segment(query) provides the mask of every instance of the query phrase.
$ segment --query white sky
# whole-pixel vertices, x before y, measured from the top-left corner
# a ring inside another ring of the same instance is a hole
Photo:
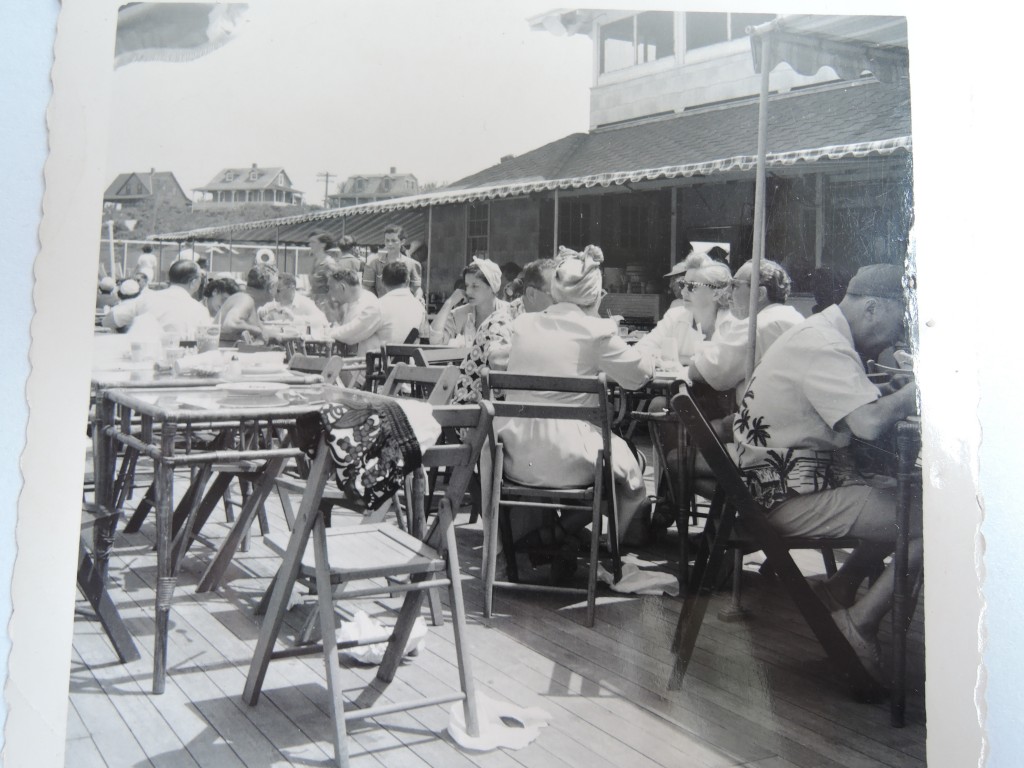
[[[234,40],[206,56],[188,63],[132,63],[114,72],[111,126],[106,170],[109,181],[123,171],[172,171],[186,192],[209,181],[223,167],[283,166],[309,203],[322,203],[324,186],[316,174],[325,170],[340,176],[387,172],[390,167],[415,174],[420,182],[451,182],[497,163],[502,155],[523,153],[568,134],[588,129],[592,57],[589,37],[560,37],[530,30],[526,18],[556,7],[548,0],[416,0],[331,0],[252,1],[245,26]]]

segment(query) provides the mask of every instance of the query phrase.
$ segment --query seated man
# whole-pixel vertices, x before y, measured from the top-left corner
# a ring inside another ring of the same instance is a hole
[[[103,321],[104,326],[118,330],[128,329],[135,319],[143,315],[150,315],[164,332],[179,334],[183,338],[194,338],[197,327],[209,324],[209,316],[205,307],[191,296],[202,280],[201,272],[195,263],[187,260],[176,260],[168,270],[169,287],[160,290],[150,289],[140,292],[136,298],[122,302],[110,309]]]
[[[417,331],[417,336],[430,334],[426,319],[426,310],[421,301],[413,296],[409,288],[409,270],[406,264],[400,261],[388,263],[382,270],[382,282],[385,292],[379,299],[379,304],[382,320],[379,334],[384,344],[404,343],[412,331]]]
[[[274,321],[289,322],[300,328],[300,332],[304,333],[307,325],[322,327],[328,324],[326,317],[310,298],[297,293],[297,280],[293,274],[280,274],[275,289],[275,300],[267,303],[258,309],[257,313],[261,322]]]
[[[254,337],[263,338],[264,330],[258,315],[258,309],[272,300],[278,277],[276,269],[267,265],[256,264],[247,273],[246,288],[231,296],[223,303],[213,321],[220,326],[220,340],[222,345],[231,345],[244,338],[243,334],[247,333]]]
[[[897,341],[903,331],[905,310],[902,269],[890,264],[863,267],[850,282],[844,300],[788,330],[768,349],[750,381],[734,424],[734,455],[752,495],[765,507],[770,524],[784,535],[813,537],[854,536],[863,541],[835,576],[823,584],[818,594],[833,612],[833,618],[870,673],[880,678],[877,628],[892,602],[893,576],[891,564],[860,600],[855,600],[861,583],[893,551],[896,538],[896,496],[891,483],[870,482],[855,469],[849,450],[852,440],[873,441],[886,434],[897,422],[916,412],[916,386],[879,388],[867,378],[861,356],[874,357]],[[910,521],[909,572],[917,574],[922,562],[921,520]]]
[[[748,322],[752,266],[749,260],[738,269],[731,282],[730,312],[739,322],[720,329],[711,340],[699,343],[691,359],[688,374],[692,382],[705,382],[715,390],[722,392],[734,389],[743,382],[746,376],[746,363],[748,352]],[[786,305],[791,286],[790,277],[782,266],[773,261],[763,260],[760,265],[760,278],[757,290],[755,365],[771,345],[789,328],[803,321],[804,317],[794,308]]]
[[[380,350],[382,342],[381,332],[382,318],[378,297],[362,287],[359,274],[350,270],[337,269],[329,275],[329,293],[331,300],[341,307],[341,317],[339,322],[331,325],[329,331],[330,337],[338,342],[355,347],[355,354],[362,356],[367,352]]]

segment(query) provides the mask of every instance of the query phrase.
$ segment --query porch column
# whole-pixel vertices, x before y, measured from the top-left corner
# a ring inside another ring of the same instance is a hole
[[[671,197],[670,232],[670,268],[675,265],[677,254],[677,239],[678,227],[677,218],[678,196],[678,188],[674,186],[670,189]]]
[[[425,302],[429,307],[429,299],[432,245],[432,205],[428,205],[428,224],[426,242],[427,251],[426,268],[423,284],[423,290]]]
[[[559,218],[559,196],[557,187],[554,191],[554,207],[553,230],[553,249],[552,256],[557,255],[559,243],[558,242]]]

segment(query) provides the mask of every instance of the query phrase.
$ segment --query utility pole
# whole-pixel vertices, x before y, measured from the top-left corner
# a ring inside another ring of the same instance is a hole
[[[332,178],[336,178],[336,176],[327,171],[316,174],[318,179],[323,179],[325,186],[324,208],[329,207],[328,197],[329,193],[329,183]]]

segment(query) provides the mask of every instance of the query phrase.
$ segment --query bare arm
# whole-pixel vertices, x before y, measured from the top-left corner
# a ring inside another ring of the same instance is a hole
[[[430,344],[444,344],[451,340],[456,334],[452,311],[466,299],[465,293],[460,289],[456,289],[440,308],[430,326]]]
[[[915,386],[906,386],[897,391],[872,402],[859,407],[842,419],[840,424],[844,423],[856,437],[866,440],[876,440],[898,421],[911,415],[916,411],[916,402],[917,394]]]

